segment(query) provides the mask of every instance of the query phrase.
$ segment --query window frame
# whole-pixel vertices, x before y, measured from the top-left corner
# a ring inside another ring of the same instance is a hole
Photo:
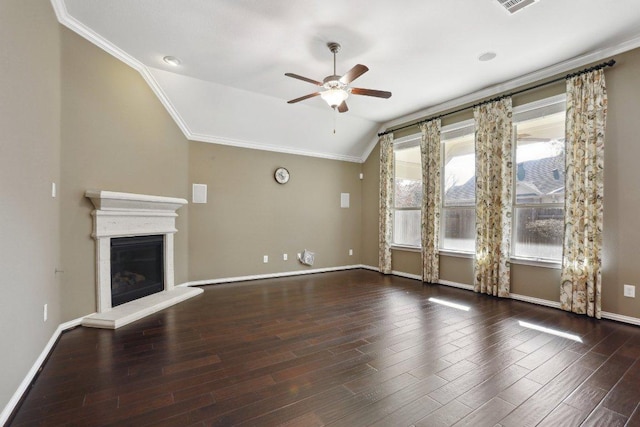
[[[420,252],[422,248],[421,243],[421,236],[420,236],[418,245],[408,245],[395,243],[396,234],[395,219],[395,211],[416,211],[421,212],[421,206],[406,208],[397,208],[395,203],[396,195],[396,174],[397,170],[396,165],[396,150],[408,149],[409,148],[420,147],[422,137],[421,133],[415,133],[397,139],[393,141],[393,167],[394,165],[393,176],[394,182],[392,200],[392,237],[391,248],[411,251]],[[420,161],[421,179],[422,182],[422,165]]]
[[[465,258],[473,258],[475,254],[475,246],[473,251],[468,251],[443,248],[445,231],[444,214],[446,209],[466,209],[475,211],[475,206],[462,205],[458,206],[445,206],[445,158],[444,154],[446,140],[472,133],[475,134],[475,123],[472,118],[447,125],[441,128],[441,142],[440,146],[441,154],[440,165],[441,177],[441,212],[439,253],[449,256]],[[562,93],[513,108],[513,117],[512,122],[514,126],[512,156],[513,164],[516,165],[517,144],[516,123],[557,113],[566,109],[566,94]],[[516,195],[517,177],[517,166],[514,170],[512,200],[513,214],[510,261],[514,264],[518,264],[557,269],[561,268],[561,259],[538,258],[518,256],[514,256],[516,228],[515,214],[517,208],[561,208],[564,212],[564,202],[552,203],[517,203]],[[421,133],[416,133],[394,140],[393,146],[394,184],[396,179],[396,149],[402,149],[420,145],[421,139]],[[421,246],[404,245],[395,243],[395,210],[401,210],[409,211],[414,210],[420,211],[422,207],[414,208],[395,208],[395,183],[394,185],[392,203],[393,224],[392,249],[418,252],[422,250]]]
[[[457,209],[472,210],[475,214],[475,203],[473,206],[463,205],[446,206],[445,201],[445,159],[445,148],[446,140],[470,134],[475,134],[475,124],[474,119],[468,119],[443,126],[442,125],[440,137],[440,148],[441,152],[440,161],[441,181],[440,185],[441,189],[440,224],[439,246],[438,251],[443,254],[466,258],[472,258],[475,254],[475,250],[469,251],[447,248],[444,247],[445,222],[444,219],[446,209]],[[475,145],[474,147],[474,157],[475,155]]]
[[[512,161],[515,166],[513,169],[512,198],[512,227],[511,238],[510,259],[512,263],[558,269],[561,268],[561,259],[519,256],[515,255],[516,244],[515,237],[517,233],[516,224],[516,209],[547,208],[562,209],[564,215],[564,201],[553,203],[517,203],[517,161],[516,163],[518,145],[517,142],[517,123],[525,121],[544,117],[548,115],[555,114],[566,111],[566,93],[557,95],[553,96],[519,106],[513,108],[512,121],[513,125],[512,146]]]

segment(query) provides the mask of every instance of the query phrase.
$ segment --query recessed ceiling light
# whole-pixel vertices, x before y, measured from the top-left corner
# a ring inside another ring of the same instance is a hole
[[[171,56],[164,56],[163,61],[168,64],[173,66],[177,66],[180,65],[181,61],[177,57]]]
[[[484,62],[492,60],[497,56],[495,52],[485,52],[478,57],[478,60]]]

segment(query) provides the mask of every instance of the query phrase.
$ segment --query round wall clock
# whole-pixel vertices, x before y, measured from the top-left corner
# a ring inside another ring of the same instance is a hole
[[[289,171],[286,168],[282,167],[278,167],[275,171],[274,176],[276,181],[280,184],[285,184],[289,181],[290,177]]]

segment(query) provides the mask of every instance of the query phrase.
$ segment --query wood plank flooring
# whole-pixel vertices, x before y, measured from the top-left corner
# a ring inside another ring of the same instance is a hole
[[[145,426],[421,426],[640,426],[640,328],[604,320],[600,321],[518,301],[503,300],[458,289],[388,276],[365,270],[347,271],[205,287],[204,294],[115,331],[79,327],[64,333],[9,425]],[[520,326],[519,320],[576,334],[582,339],[581,343]],[[432,297],[468,306],[468,312],[429,301]]]

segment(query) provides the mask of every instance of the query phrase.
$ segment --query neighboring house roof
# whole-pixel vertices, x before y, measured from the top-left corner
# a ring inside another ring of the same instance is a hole
[[[519,196],[541,197],[540,196],[562,193],[564,189],[564,164],[563,157],[561,154],[554,157],[550,157],[522,162],[517,165],[516,176],[516,186]],[[446,191],[445,196],[446,200],[462,205],[469,204],[474,204],[475,198],[475,177],[473,177],[461,185],[453,186]]]

